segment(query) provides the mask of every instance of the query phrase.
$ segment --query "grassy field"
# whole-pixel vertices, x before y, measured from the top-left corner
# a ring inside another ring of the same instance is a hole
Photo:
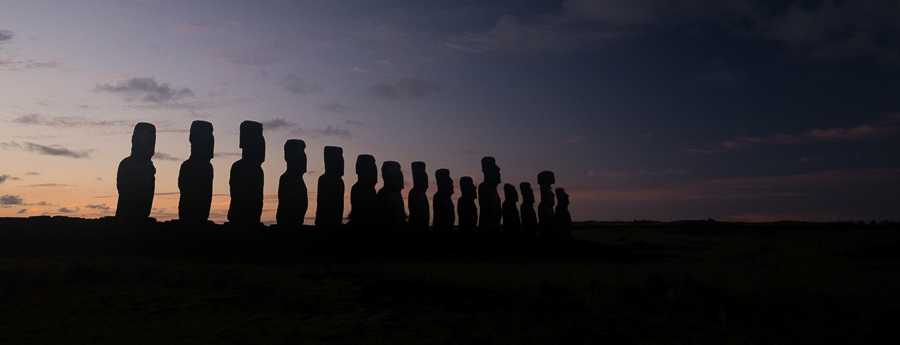
[[[201,230],[170,229],[157,225],[125,229],[109,222],[67,219],[0,219],[0,342],[15,344],[79,343],[156,343],[389,344],[412,343],[447,344],[673,344],[898,343],[900,336],[893,320],[900,318],[900,228],[843,223],[784,223],[750,224],[711,222],[671,222],[578,223],[572,241],[490,239],[425,236],[406,238],[331,233],[313,229],[234,231],[211,226]]]

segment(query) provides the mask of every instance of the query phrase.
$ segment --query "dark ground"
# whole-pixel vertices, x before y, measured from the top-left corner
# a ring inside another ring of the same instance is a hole
[[[670,344],[900,343],[896,320],[900,318],[900,228],[894,224],[816,223],[629,222],[576,224],[573,240],[556,240],[457,237],[426,234],[405,236],[353,233],[345,229],[326,231],[309,227],[291,230],[268,227],[237,229],[219,225],[190,227],[171,223],[124,225],[112,219],[89,220],[58,217],[0,218],[0,343],[288,343],[366,344],[370,343],[491,344]]]

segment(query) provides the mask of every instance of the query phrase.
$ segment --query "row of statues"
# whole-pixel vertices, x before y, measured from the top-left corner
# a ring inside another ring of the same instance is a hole
[[[381,167],[383,187],[375,191],[379,172],[373,155],[360,154],[356,161],[357,182],[351,187],[350,225],[357,228],[408,229],[415,231],[427,231],[431,220],[434,232],[450,233],[458,218],[458,231],[462,233],[503,234],[538,234],[549,237],[570,235],[572,221],[568,209],[568,196],[562,188],[551,190],[556,178],[551,171],[539,172],[540,200],[536,213],[534,209],[535,198],[530,183],[524,182],[517,188],[509,183],[503,185],[504,198],[503,203],[497,190],[501,182],[500,169],[493,157],[484,157],[481,162],[484,181],[476,188],[471,177],[465,176],[459,179],[461,194],[455,209],[452,197],[455,191],[449,169],[435,170],[437,191],[433,196],[433,209],[426,194],[429,183],[425,162],[417,161],[411,164],[413,186],[407,196],[409,215],[403,199],[404,180],[400,162],[384,161]],[[265,159],[266,148],[262,124],[254,121],[243,121],[240,126],[241,158],[232,165],[229,181],[231,200],[227,216],[228,222],[238,225],[259,225],[263,206],[264,173],[261,166]],[[155,187],[155,168],[151,160],[155,149],[155,125],[142,122],[134,127],[131,155],[122,160],[117,171],[117,189],[119,193],[116,217],[134,221],[149,219]],[[178,212],[180,222],[208,222],[212,197],[214,136],[212,123],[198,120],[192,123],[190,130],[191,155],[180,167],[178,182],[180,193]],[[308,207],[308,191],[302,176],[307,172],[306,144],[301,139],[289,139],[284,146],[284,158],[288,167],[279,179],[276,221],[279,226],[297,227],[303,224]],[[319,177],[315,226],[330,227],[342,225],[344,210],[344,163],[342,147],[326,146],[324,150],[325,172]],[[520,191],[523,203],[517,208]]]

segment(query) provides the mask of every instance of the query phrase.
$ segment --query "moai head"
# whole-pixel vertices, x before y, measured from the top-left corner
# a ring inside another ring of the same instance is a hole
[[[242,159],[249,160],[260,164],[265,161],[265,155],[266,149],[265,144],[265,140],[262,133],[263,127],[261,123],[247,120],[242,122],[240,126],[240,139],[239,146],[242,150]]]
[[[155,150],[156,132],[154,124],[140,122],[135,125],[131,141],[132,141],[131,155],[132,157],[144,160],[150,160],[154,154]]]
[[[331,146],[325,146],[324,149],[324,155],[325,173],[328,174],[340,176],[343,176],[344,172],[344,168],[343,151],[341,147]]]
[[[452,195],[454,192],[454,187],[452,178],[450,177],[450,173],[448,169],[438,169],[435,173],[436,183],[439,191],[444,191]]]
[[[191,157],[202,159],[212,159],[214,154],[214,144],[213,127],[210,122],[200,120],[196,120],[192,122],[190,129],[189,140],[191,144]]]
[[[555,178],[553,172],[549,171],[543,171],[538,174],[538,184],[541,186],[550,186],[555,183]]]
[[[416,161],[411,163],[411,167],[413,179],[413,187],[423,190],[427,190],[428,186],[428,177],[426,171],[426,167],[425,163],[420,161]]]
[[[569,205],[569,197],[566,193],[563,188],[557,188],[556,191],[556,197],[560,206],[565,206]]]
[[[484,174],[484,181],[489,184],[496,185],[501,183],[500,172],[500,168],[496,164],[495,158],[488,156],[482,158],[481,163],[482,167],[482,171]]]
[[[475,185],[472,178],[468,176],[464,176],[460,178],[460,187],[462,196],[465,197],[477,198],[477,192],[476,194],[477,189]]]
[[[378,174],[378,170],[375,159],[372,155],[366,154],[358,155],[356,163],[356,173],[358,176],[358,181],[369,184],[374,185],[377,183]]]
[[[522,195],[522,199],[523,203],[534,203],[535,199],[533,191],[531,186],[530,183],[526,182],[522,182],[521,184],[520,182],[520,190]]]
[[[401,169],[400,163],[393,161],[384,161],[382,167],[382,174],[384,181],[384,187],[390,190],[398,191],[402,190],[404,186],[403,175]]]
[[[288,139],[284,145],[284,158],[287,164],[288,170],[297,170],[303,172],[307,172],[307,158],[305,151],[306,146],[304,140],[294,139]]]
[[[518,200],[518,194],[515,188],[516,187],[511,184],[508,183],[504,184],[504,195],[505,199],[504,200],[508,201],[517,202]]]

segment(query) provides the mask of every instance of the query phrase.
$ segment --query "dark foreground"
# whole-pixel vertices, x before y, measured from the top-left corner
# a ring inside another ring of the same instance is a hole
[[[745,224],[709,222],[642,223],[577,223],[574,239],[549,241],[533,239],[355,233],[347,229],[239,229],[222,226],[186,226],[170,223],[124,225],[111,220],[58,218],[0,218],[0,343],[143,343],[466,344],[670,344],[900,343],[896,320],[900,319],[900,230],[896,226],[841,223],[791,223]]]

